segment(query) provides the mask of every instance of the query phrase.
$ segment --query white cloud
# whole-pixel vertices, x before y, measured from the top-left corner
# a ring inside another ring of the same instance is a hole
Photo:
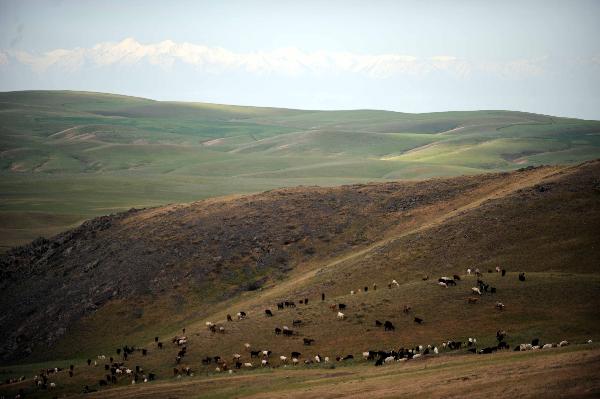
[[[541,64],[544,59],[510,61],[502,63],[476,63],[461,59],[451,55],[438,55],[426,58],[394,53],[372,55],[346,52],[305,52],[296,48],[282,48],[270,51],[239,53],[222,48],[184,42],[178,43],[169,40],[143,45],[131,37],[119,42],[104,42],[89,48],[57,49],[41,54],[33,54],[22,51],[10,52],[17,61],[30,67],[35,71],[40,73],[56,67],[71,71],[77,70],[86,66],[105,67],[116,65],[131,65],[146,63],[164,68],[170,68],[177,62],[193,66],[203,71],[216,74],[236,70],[240,70],[256,74],[279,74],[289,76],[298,76],[304,74],[321,75],[331,73],[344,73],[359,74],[374,78],[382,79],[400,75],[418,76],[438,72],[443,72],[458,77],[465,77],[473,71],[481,71],[506,76],[524,75],[529,76],[542,74],[543,70]]]

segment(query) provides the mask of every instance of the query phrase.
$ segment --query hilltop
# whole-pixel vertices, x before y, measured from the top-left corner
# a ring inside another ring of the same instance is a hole
[[[301,110],[160,101],[101,93],[56,91],[0,92],[0,244],[4,249],[28,242],[39,236],[47,237],[76,226],[90,218],[135,208],[149,207],[240,193],[254,193],[277,188],[304,185],[326,186],[499,172],[544,164],[573,164],[600,157],[600,122],[508,111],[486,111],[416,114],[371,110],[331,111]]]

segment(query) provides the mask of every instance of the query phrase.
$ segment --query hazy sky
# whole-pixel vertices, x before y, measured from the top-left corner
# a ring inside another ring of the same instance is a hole
[[[0,0],[0,91],[31,89],[66,89],[111,92],[161,99],[319,109],[373,108],[413,112],[477,109],[511,109],[600,120],[600,1],[457,1],[216,1],[54,1]]]

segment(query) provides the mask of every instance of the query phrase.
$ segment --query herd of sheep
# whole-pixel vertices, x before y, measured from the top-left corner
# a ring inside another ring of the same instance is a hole
[[[297,351],[276,356],[268,349],[253,350],[251,343],[244,343],[239,354],[235,353],[229,358],[218,356],[206,356],[201,361],[202,367],[211,367],[214,372],[222,372],[233,373],[237,370],[261,367],[282,367],[317,364],[324,364],[354,360],[354,355],[328,356],[317,353],[305,355]],[[373,361],[376,367],[394,362],[404,362],[426,357],[437,356],[444,351],[454,351],[465,347],[470,353],[488,354],[501,350],[507,350],[511,348],[505,340],[507,333],[499,330],[496,335],[497,345],[477,349],[477,338],[470,337],[465,342],[450,340],[438,344],[430,343],[407,348],[403,347],[390,350],[373,349],[362,352],[362,358],[366,361]],[[125,364],[132,355],[140,353],[143,358],[150,352],[144,348],[137,348],[126,345],[116,350],[117,359],[103,355],[87,360],[87,367],[98,367],[99,363],[104,363],[105,376],[94,385],[98,387],[117,384],[123,380],[130,384],[145,383],[157,379],[156,373],[147,373],[138,365],[132,368]],[[188,339],[183,328],[182,335],[173,336],[171,342],[178,352],[174,358],[173,377],[194,376],[194,371],[191,367],[179,365],[187,354]],[[478,297],[468,297],[468,303],[477,303],[479,296],[486,294],[496,294],[496,289],[483,281],[479,268],[467,269],[467,276],[477,275],[477,285],[469,291]],[[32,378],[35,388],[52,390],[56,388],[56,382],[50,381],[56,374],[66,371],[60,368],[43,369]],[[515,351],[542,350],[569,345],[566,340],[556,343],[541,343],[536,337],[530,342],[514,346]],[[454,274],[452,278],[443,276],[438,279],[437,285],[444,288],[456,286],[461,277]],[[336,303],[329,306],[339,320],[345,320],[346,303]],[[273,328],[275,335],[290,336],[298,335],[295,330],[285,325]],[[207,320],[206,327],[212,334],[225,333],[225,326]],[[375,327],[384,327],[384,331],[395,331],[393,322],[375,320]],[[296,307],[295,302],[287,300],[277,303],[277,310]],[[244,320],[249,316],[244,310],[235,314],[238,321]],[[303,346],[310,346],[316,341],[312,338],[302,337]],[[155,337],[156,348],[162,351],[165,347],[159,337]],[[8,379],[5,383],[15,383],[24,381],[25,377]],[[401,286],[396,280],[392,280],[387,286],[391,289]],[[363,289],[349,291],[352,296],[369,289],[366,285]],[[292,327],[301,326],[303,320],[292,320]],[[83,389],[84,394],[97,390],[87,385]],[[68,371],[70,377],[74,376],[75,366],[71,364]],[[273,317],[273,310],[265,309],[264,313],[266,317]],[[496,301],[495,309],[504,310],[504,304]],[[412,312],[410,305],[404,305],[403,310],[405,314]],[[505,277],[507,271],[496,267],[496,272]],[[414,322],[420,324],[424,322],[423,318],[415,316]],[[525,281],[525,273],[519,273],[519,281]],[[298,301],[302,304],[308,304],[309,298],[304,298]],[[232,322],[233,318],[228,313],[227,318],[228,322]],[[24,392],[20,392],[15,398],[22,398]],[[326,301],[324,292],[321,296],[321,301]],[[377,285],[373,283],[372,290],[377,290]],[[428,280],[428,275],[422,279]]]

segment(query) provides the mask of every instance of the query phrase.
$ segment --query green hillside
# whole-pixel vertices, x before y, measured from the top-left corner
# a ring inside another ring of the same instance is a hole
[[[342,111],[316,111],[190,103],[166,102],[100,93],[38,91],[0,93],[0,247],[5,248],[26,242],[40,235],[48,236],[75,225],[87,218],[129,208],[188,201],[234,193],[256,192],[278,187],[302,185],[332,185],[393,179],[413,179],[508,170],[539,164],[573,163],[600,157],[600,122],[561,118],[519,112],[490,111],[413,114],[368,110]]]

